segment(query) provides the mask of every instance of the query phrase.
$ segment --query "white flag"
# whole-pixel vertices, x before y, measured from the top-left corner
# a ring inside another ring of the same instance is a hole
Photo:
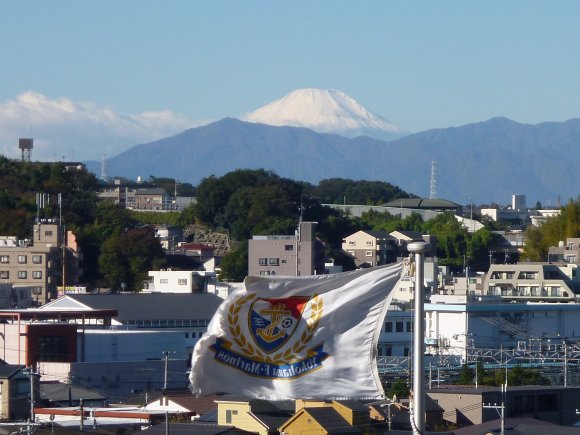
[[[193,392],[203,394],[221,392],[274,400],[308,398],[341,399],[379,399],[384,396],[376,367],[376,345],[385,313],[392,298],[394,288],[401,274],[402,263],[337,274],[302,277],[246,277],[245,288],[235,291],[221,304],[210,323],[207,332],[196,345],[193,353],[190,379]]]

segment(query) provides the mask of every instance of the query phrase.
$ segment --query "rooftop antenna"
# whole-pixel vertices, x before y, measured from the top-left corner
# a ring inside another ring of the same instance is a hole
[[[432,159],[431,165],[431,169],[430,190],[430,194],[429,198],[432,199],[436,199],[437,197],[437,191],[436,187],[437,183],[436,176],[436,161]]]

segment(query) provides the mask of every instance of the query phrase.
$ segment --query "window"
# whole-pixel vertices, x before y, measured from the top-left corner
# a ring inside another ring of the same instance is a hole
[[[365,256],[370,257],[368,256],[373,256],[373,251],[365,251]]]
[[[285,245],[285,251],[293,251],[294,248],[293,245],[289,244],[290,245]]]
[[[187,279],[183,278],[179,278],[181,279],[178,279],[178,285],[187,285]]]
[[[9,279],[9,272],[7,271],[0,271],[0,279]]]
[[[392,356],[392,347],[391,345],[387,345],[385,349],[385,355],[388,356]]]
[[[27,263],[27,256],[25,255],[18,255],[17,259],[18,263],[23,264]]]
[[[67,336],[45,336],[43,337],[39,337],[38,361],[66,361],[68,357],[68,353]]]
[[[37,264],[41,264],[42,262],[42,255],[32,255],[32,263]]]
[[[33,271],[32,274],[32,278],[35,279],[42,279],[42,271]]]
[[[412,322],[408,321],[406,324],[407,326],[406,330],[408,331],[406,332],[412,332]]]
[[[269,258],[269,265],[272,266],[279,266],[279,258]]]
[[[18,271],[18,278],[21,279],[26,279],[27,277],[27,271]]]
[[[404,323],[402,322],[396,322],[396,332],[403,332],[403,327]]]
[[[373,241],[371,240],[367,240],[366,243],[367,246],[373,246]]]
[[[386,322],[385,325],[385,332],[393,332],[393,326],[392,322]]]
[[[232,416],[234,416],[238,414],[238,411],[236,410],[226,410],[226,423],[232,423]]]
[[[9,256],[7,255],[1,255],[0,258],[0,263],[9,263]]]
[[[49,230],[46,230],[44,233],[45,237],[52,237],[53,235],[53,231]]]
[[[409,349],[410,348],[406,347],[405,346],[404,351],[403,353],[405,357],[409,356]]]
[[[268,261],[267,258],[259,258],[259,265],[262,266],[267,266],[268,263],[266,262]]]
[[[168,279],[160,279],[160,284],[168,284]]]
[[[188,339],[189,337],[189,333],[187,332],[185,332],[185,338]]]
[[[351,246],[355,246],[356,244],[356,242],[352,240],[350,240],[349,242],[348,240],[348,245]]]

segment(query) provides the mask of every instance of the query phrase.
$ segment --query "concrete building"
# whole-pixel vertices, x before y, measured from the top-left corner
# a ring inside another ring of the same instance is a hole
[[[324,263],[317,252],[317,241],[315,237],[316,222],[300,222],[298,229],[294,235],[268,235],[264,236],[256,235],[249,240],[248,253],[248,275],[254,276],[263,275],[299,276],[312,275],[322,272]]]
[[[506,208],[482,208],[480,211],[481,215],[487,217],[492,220],[496,222],[507,222],[512,224],[515,226],[522,226],[529,221],[529,214],[528,210],[524,209],[522,210],[518,209]]]
[[[530,212],[531,225],[538,227],[550,219],[556,216],[560,216],[561,210],[559,209],[547,209],[543,210],[535,210]]]
[[[150,188],[141,188],[136,190],[133,197],[127,197],[127,208],[137,211],[158,211],[156,212],[174,210],[172,199],[163,188],[155,187]]]
[[[361,230],[344,238],[342,244],[342,249],[353,258],[357,267],[372,267],[394,262],[397,255],[397,246],[395,238],[388,233],[383,231],[365,231]]]
[[[10,283],[15,287],[25,287],[34,289],[39,303],[44,303],[57,297],[57,286],[64,281],[65,285],[77,285],[80,272],[79,265],[79,259],[81,255],[73,233],[69,231],[64,239],[64,228],[54,220],[44,220],[33,226],[33,235],[30,239],[19,240],[13,236],[0,236],[0,283]],[[63,269],[63,256],[65,260],[65,266]]]
[[[198,293],[207,292],[207,286],[208,282],[215,282],[216,272],[194,271],[186,271],[166,269],[156,271],[149,271],[148,274],[150,280],[144,283],[144,292],[151,293]]]
[[[98,196],[101,200],[107,200],[119,205],[126,209],[128,204],[133,204],[135,200],[134,199],[135,191],[139,188],[139,184],[124,184],[117,178],[112,184],[108,184],[100,188]]]
[[[548,257],[548,263],[561,263],[580,264],[580,238],[567,238],[565,242],[560,242],[558,246],[549,248]]]
[[[508,386],[505,398],[505,418],[520,418],[527,417],[569,427],[579,420],[574,404],[580,402],[580,388],[576,387],[540,386]],[[427,395],[436,401],[445,411],[444,415],[446,420],[461,426],[468,425],[475,425],[498,419],[498,409],[488,407],[484,408],[483,404],[495,404],[500,405],[502,401],[502,395],[500,387],[486,387],[477,389],[471,388],[438,389],[428,390]],[[558,427],[554,428],[542,426],[538,426],[536,431],[529,433],[557,433]],[[486,433],[497,433],[496,431]]]
[[[551,344],[562,343],[563,337],[572,342],[580,340],[580,304],[572,303],[504,303],[499,296],[466,296],[432,295],[429,303],[425,304],[426,319],[425,330],[425,339],[428,344],[426,352],[437,355],[456,355],[465,359],[468,348],[489,349],[520,349],[547,345],[551,339]]]
[[[526,196],[522,194],[514,194],[512,195],[511,208],[514,210],[526,210]]]
[[[491,265],[483,283],[483,294],[500,296],[502,300],[513,301],[531,301],[558,302],[577,301],[580,294],[580,275],[577,264],[518,263],[514,264]]]

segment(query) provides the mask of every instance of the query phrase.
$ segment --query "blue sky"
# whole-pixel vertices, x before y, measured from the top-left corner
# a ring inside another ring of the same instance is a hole
[[[130,116],[129,124],[138,122],[134,116],[148,113],[159,122],[172,118],[174,130],[197,121],[242,115],[299,88],[340,89],[383,117],[414,132],[431,128],[455,126],[501,116],[525,123],[560,121],[580,116],[580,2],[576,1],[299,1],[151,1],[145,0],[105,1],[0,1],[0,127],[6,126],[8,117],[23,129],[28,123],[29,136],[38,132],[36,121],[15,122],[16,97],[30,91],[44,96],[43,110],[60,100],[59,111],[79,101],[86,114],[97,107],[100,116]],[[0,151],[11,138],[0,135]]]

